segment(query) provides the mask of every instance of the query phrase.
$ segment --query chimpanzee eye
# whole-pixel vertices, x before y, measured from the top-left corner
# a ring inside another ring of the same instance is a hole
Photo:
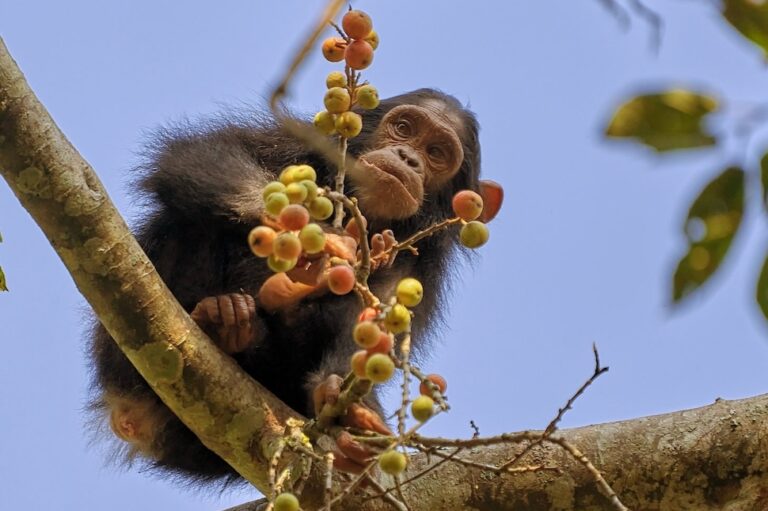
[[[398,136],[404,137],[408,137],[412,135],[412,130],[411,125],[408,121],[404,119],[400,119],[394,124],[394,128],[395,132]]]
[[[431,159],[439,161],[443,161],[447,159],[447,156],[445,151],[441,146],[437,145],[432,145],[428,147],[428,154]]]

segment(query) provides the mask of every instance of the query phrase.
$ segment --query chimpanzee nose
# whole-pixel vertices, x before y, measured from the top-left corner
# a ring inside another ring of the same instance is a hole
[[[400,158],[409,166],[415,169],[419,169],[419,161],[408,151],[404,148],[398,148],[397,152]]]

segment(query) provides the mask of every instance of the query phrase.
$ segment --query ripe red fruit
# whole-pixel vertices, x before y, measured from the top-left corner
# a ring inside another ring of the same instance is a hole
[[[279,216],[280,223],[288,230],[299,230],[309,223],[309,213],[305,207],[299,204],[292,204],[282,209]]]
[[[447,383],[445,379],[441,376],[437,374],[430,374],[426,376],[426,379],[430,381],[437,386],[440,390],[441,394],[444,394],[447,389]],[[419,388],[421,395],[431,396],[432,394],[431,390],[427,386],[426,384],[422,382]]]
[[[365,307],[358,317],[358,322],[369,321],[373,320],[378,315],[378,311],[374,308],[370,307]]]
[[[331,292],[338,295],[344,295],[350,292],[354,288],[356,280],[354,272],[351,267],[344,265],[339,265],[331,268],[328,273],[328,285]]]
[[[475,192],[470,190],[462,190],[455,195],[452,200],[452,204],[453,210],[457,216],[468,222],[477,219],[483,211],[483,200],[481,196]]]
[[[366,364],[368,357],[368,352],[365,350],[361,350],[354,353],[351,358],[350,361],[351,368],[354,374],[359,378],[363,379],[367,379],[366,370]]]
[[[349,44],[344,53],[344,58],[349,67],[356,70],[361,70],[369,67],[373,60],[374,52],[373,48],[366,40],[358,39]]]
[[[377,344],[370,348],[366,351],[370,354],[376,353],[389,354],[394,344],[394,340],[391,334],[385,332],[381,332]]]
[[[345,55],[345,50],[347,46],[347,42],[343,38],[337,37],[331,37],[324,40],[322,44],[322,53],[327,60],[331,62],[338,62],[344,59]]]
[[[350,10],[342,17],[342,27],[345,33],[350,37],[354,39],[364,39],[369,35],[373,28],[372,20],[369,15],[362,11],[358,10]]]

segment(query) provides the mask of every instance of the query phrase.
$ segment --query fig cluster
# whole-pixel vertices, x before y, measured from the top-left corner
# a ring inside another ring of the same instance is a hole
[[[469,190],[462,190],[455,194],[452,200],[452,207],[454,212],[462,221],[462,226],[459,235],[460,243],[465,247],[473,249],[478,248],[486,243],[489,237],[489,232],[487,226],[482,222],[477,220],[482,214],[484,205],[482,197],[476,192]]]
[[[268,183],[262,192],[266,212],[274,219],[275,228],[265,225],[258,226],[251,230],[248,237],[248,243],[252,251],[256,256],[267,259],[267,266],[276,273],[291,271],[303,257],[310,257],[324,251],[326,238],[323,228],[309,219],[324,220],[333,215],[334,207],[330,199],[320,194],[316,182],[316,171],[310,165],[290,165],[284,169],[279,176],[279,180]],[[328,272],[328,284],[331,291],[337,294],[346,294],[354,288],[355,276],[351,266],[339,265],[331,268]]]
[[[363,348],[352,355],[350,363],[352,370],[357,377],[364,379],[368,379],[375,383],[383,383],[390,379],[394,373],[395,365],[390,355],[394,342],[395,335],[410,331],[411,321],[411,313],[409,309],[418,305],[422,301],[424,293],[422,284],[416,278],[406,278],[399,281],[395,291],[396,299],[389,305],[377,308],[367,307],[360,314],[353,331],[353,339],[359,347]]]
[[[355,106],[367,110],[376,108],[379,104],[378,90],[368,83],[358,84],[359,75],[357,71],[367,68],[372,63],[374,51],[378,46],[379,41],[378,36],[374,30],[370,16],[360,10],[349,10],[342,19],[343,37],[330,37],[322,43],[322,52],[326,59],[332,62],[345,61],[345,72],[333,71],[326,78],[327,90],[324,99],[325,110],[318,112],[314,118],[313,124],[324,135],[338,135],[345,138],[353,138],[362,131],[362,117],[351,109]]]

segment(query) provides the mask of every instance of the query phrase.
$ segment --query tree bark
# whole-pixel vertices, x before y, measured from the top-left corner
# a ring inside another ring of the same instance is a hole
[[[268,462],[287,421],[302,419],[213,346],[174,299],[130,233],[89,165],[72,147],[37,100],[0,39],[0,172],[25,208],[38,223],[105,327],[167,405],[211,448],[263,492],[268,492]],[[721,401],[709,407],[631,421],[574,429],[560,434],[584,452],[602,472],[626,505],[637,511],[765,511],[768,507],[768,441],[763,433],[768,416],[768,395],[741,401]],[[522,463],[559,467],[562,473],[501,474],[446,462],[403,489],[411,510],[575,511],[612,509],[586,469],[558,446],[547,443],[529,453]],[[486,445],[479,444],[460,456],[484,464],[500,464],[523,448],[521,442]],[[392,508],[390,503],[355,493],[338,506],[339,510],[377,511]],[[301,500],[305,511],[319,508],[323,491],[322,474],[316,469]],[[415,474],[439,459],[414,456],[408,474]]]
[[[21,203],[39,225],[71,274],[75,283],[111,335],[160,397],[201,440],[261,491],[267,491],[267,462],[288,418],[302,418],[244,373],[234,361],[218,350],[190,318],[166,287],[130,232],[92,169],[63,135],[30,88],[0,38],[0,172]]]
[[[635,511],[764,511],[768,509],[768,400],[767,395],[736,401],[720,400],[707,407],[626,421],[565,430],[556,435],[579,448],[599,469],[627,507]],[[561,467],[562,473],[545,472],[498,475],[492,472],[446,463],[405,488],[406,499],[413,511],[442,510],[515,511],[608,511],[614,508],[598,490],[594,480],[584,467],[557,445],[549,444],[534,449],[521,463]],[[514,457],[522,445],[503,444],[480,446],[461,454],[462,458],[485,464],[498,465]],[[354,496],[339,506],[340,510],[378,511],[393,508],[380,500],[370,501]],[[406,478],[423,470],[430,463],[421,455],[414,458]],[[226,511],[260,511],[258,501],[233,508]]]

